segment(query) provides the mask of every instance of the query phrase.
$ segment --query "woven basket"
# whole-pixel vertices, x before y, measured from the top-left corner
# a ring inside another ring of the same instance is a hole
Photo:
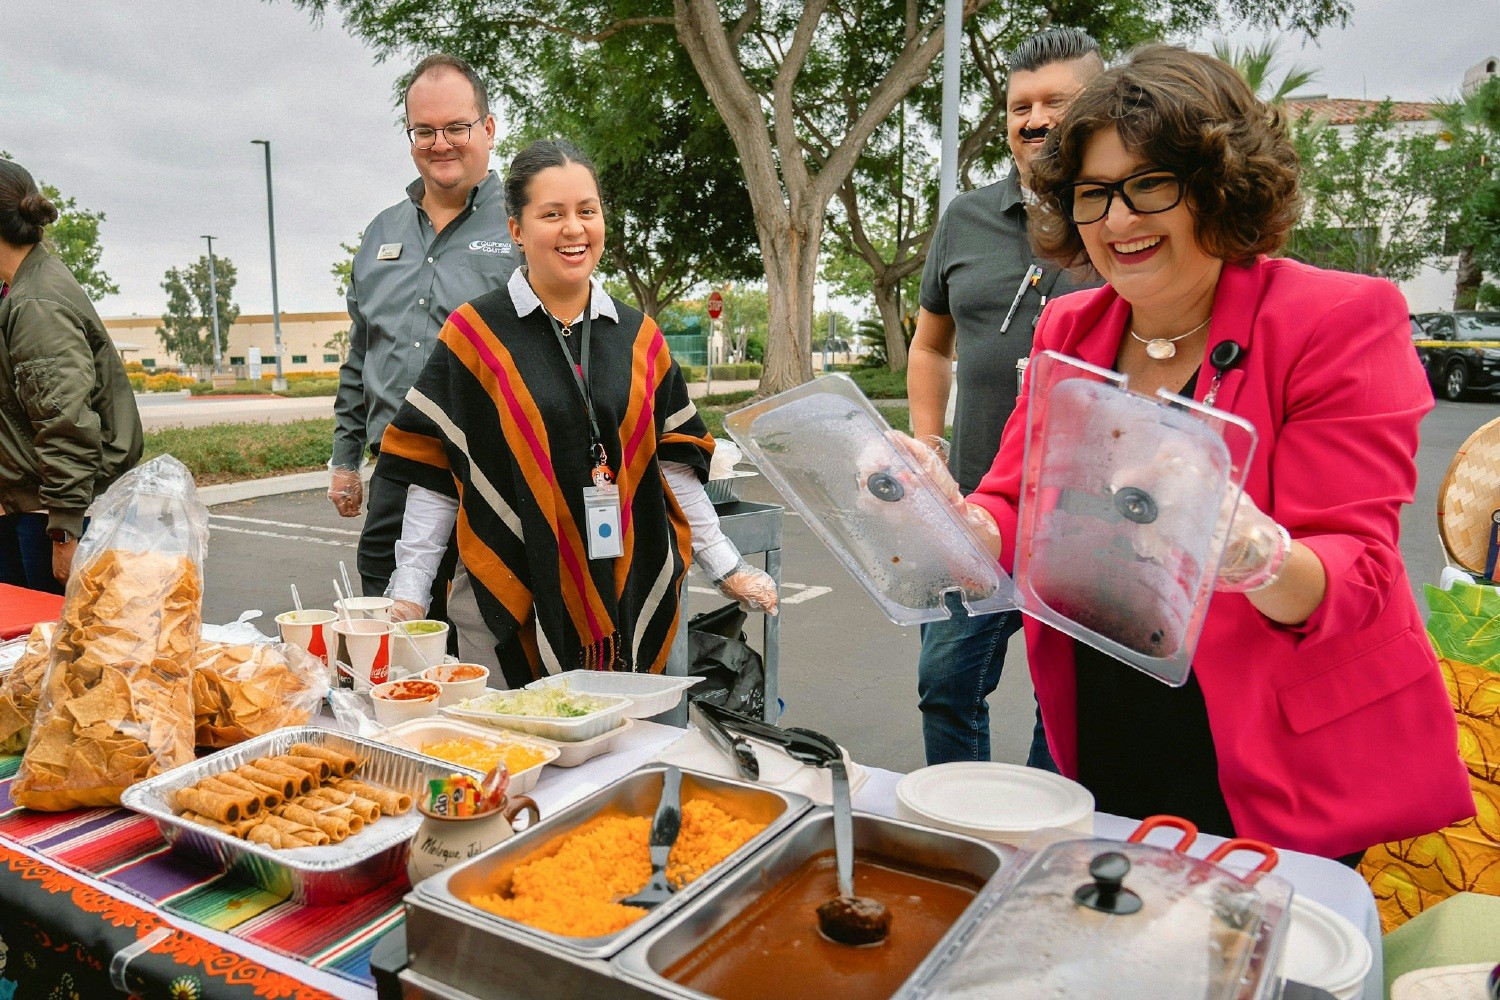
[[[1448,557],[1456,564],[1473,573],[1480,574],[1484,572],[1493,515],[1500,507],[1500,417],[1480,427],[1461,446],[1450,465],[1438,491],[1437,518],[1440,537]]]

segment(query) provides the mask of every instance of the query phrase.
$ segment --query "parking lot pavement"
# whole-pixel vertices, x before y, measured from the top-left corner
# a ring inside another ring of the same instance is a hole
[[[136,399],[144,430],[150,431],[170,427],[194,427],[225,423],[250,422],[282,423],[333,415],[334,397],[285,398],[266,396],[238,397],[188,397],[175,394],[137,394]]]
[[[892,625],[800,518],[788,512],[783,523],[783,605],[780,646],[782,699],[787,703],[783,724],[806,726],[835,736],[862,763],[906,771],[923,765],[916,691],[917,628]],[[220,505],[211,509],[211,540],[205,599],[205,620],[226,623],[250,607],[266,611],[263,630],[275,629],[268,617],[290,607],[289,583],[296,583],[306,606],[329,605],[340,558],[354,571],[355,547],[362,518],[341,519],[319,489]],[[1436,531],[1436,491],[1452,457],[1473,429],[1500,415],[1496,402],[1439,403],[1423,424],[1416,502],[1403,511],[1402,551],[1415,592],[1436,579],[1445,561]],[[1012,640],[999,688],[990,701],[993,755],[996,760],[1023,763],[1029,745],[1033,698],[1020,634]],[[698,576],[689,577],[688,613],[717,608],[723,599]],[[763,478],[746,479],[742,499],[763,503],[782,502]],[[753,616],[747,628],[752,644],[760,645],[759,621]]]

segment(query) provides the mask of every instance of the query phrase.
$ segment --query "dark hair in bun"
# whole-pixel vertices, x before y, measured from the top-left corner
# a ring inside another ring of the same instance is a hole
[[[29,172],[12,161],[0,159],[0,239],[14,246],[28,246],[41,242],[44,227],[58,219],[58,210],[41,192]]]

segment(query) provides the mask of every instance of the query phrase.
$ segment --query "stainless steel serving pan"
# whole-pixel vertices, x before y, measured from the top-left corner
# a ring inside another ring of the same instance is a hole
[[[661,972],[689,954],[758,899],[767,889],[796,872],[809,858],[833,849],[832,810],[819,806],[803,816],[787,833],[705,894],[697,904],[672,916],[617,956],[613,962],[617,976],[655,995],[700,1000],[706,995],[664,978]],[[889,818],[857,813],[854,817],[854,839],[860,852],[913,861],[926,869],[964,873],[985,884],[995,877],[1015,853],[1015,848]],[[981,892],[906,981],[916,982],[959,936],[980,907]]]
[[[586,985],[592,980],[612,978],[606,959],[643,934],[687,908],[716,882],[791,826],[811,805],[806,797],[748,783],[685,771],[682,783],[682,801],[711,796],[737,816],[766,824],[766,828],[720,863],[631,926],[615,934],[592,938],[574,938],[552,934],[481,910],[465,901],[472,895],[506,890],[516,868],[529,860],[554,853],[565,838],[597,817],[613,814],[651,817],[659,800],[664,766],[649,766],[632,773],[470,861],[426,879],[407,897],[410,968],[419,974],[483,996],[599,997],[613,994],[612,987]]]
[[[415,808],[403,816],[384,816],[344,844],[282,851],[252,843],[176,817],[172,804],[173,793],[204,778],[233,769],[253,759],[287,752],[293,744],[307,742],[353,756],[363,761],[357,779],[416,796],[428,780],[448,776],[454,767],[410,752],[329,729],[309,726],[278,730],[139,783],[123,792],[122,805],[155,819],[164,837],[175,850],[213,869],[222,870],[275,893],[309,905],[325,905],[347,900],[381,886],[405,881],[409,842],[422,818]]]

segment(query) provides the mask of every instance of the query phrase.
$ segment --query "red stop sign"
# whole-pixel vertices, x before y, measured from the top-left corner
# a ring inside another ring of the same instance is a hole
[[[713,291],[707,299],[707,311],[711,318],[717,320],[722,314],[724,305],[724,301],[721,293],[717,291]]]

